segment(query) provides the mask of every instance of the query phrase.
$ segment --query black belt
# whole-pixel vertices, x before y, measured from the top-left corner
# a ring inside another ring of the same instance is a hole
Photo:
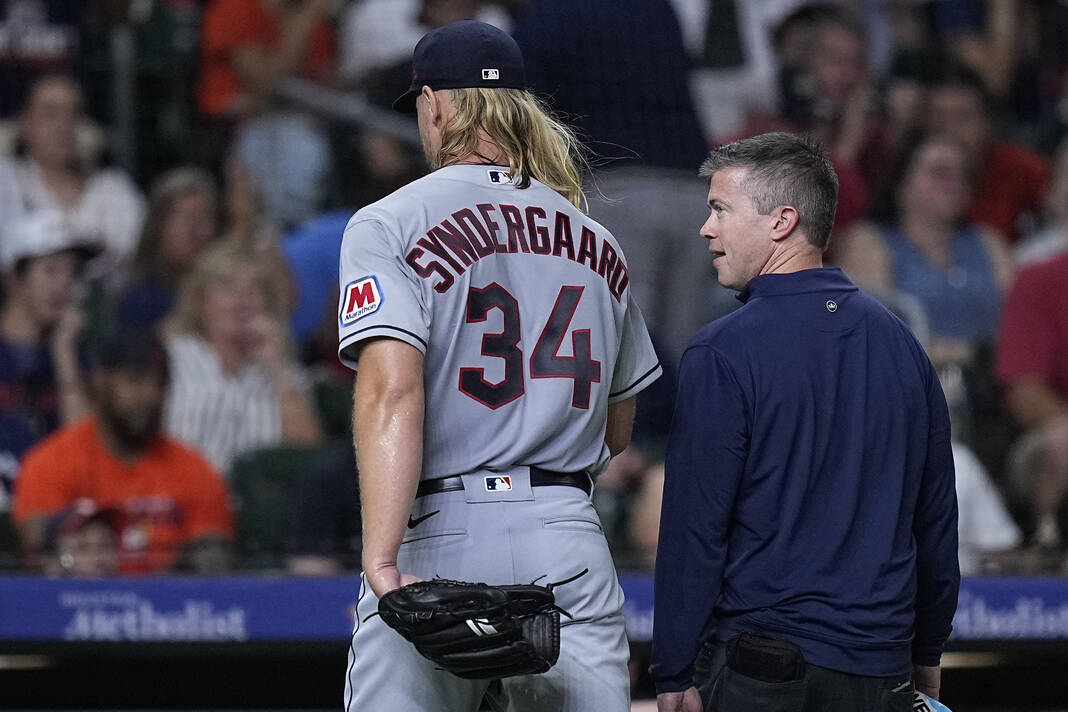
[[[544,486],[569,486],[579,488],[588,495],[592,492],[592,485],[590,477],[585,472],[567,473],[555,472],[532,466],[530,470],[530,483],[531,487]],[[417,498],[433,494],[460,490],[464,489],[462,476],[458,475],[420,481],[416,495]]]

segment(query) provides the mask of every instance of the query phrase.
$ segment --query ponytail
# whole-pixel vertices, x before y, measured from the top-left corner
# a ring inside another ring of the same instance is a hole
[[[582,145],[569,128],[551,116],[542,102],[529,92],[518,89],[463,88],[449,90],[455,110],[442,136],[442,144],[437,157],[439,165],[447,165],[458,157],[472,154],[482,138],[489,138],[507,158],[510,172],[518,188],[528,188],[533,177],[561,194],[582,211],[586,209],[580,166],[586,166]]]

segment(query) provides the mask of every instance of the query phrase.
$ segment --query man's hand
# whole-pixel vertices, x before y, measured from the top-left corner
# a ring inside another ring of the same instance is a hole
[[[699,693],[696,687],[691,687],[682,692],[662,693],[657,696],[657,706],[658,712],[702,712],[703,708],[703,704]]]
[[[400,572],[396,565],[391,564],[375,565],[365,565],[364,570],[368,583],[376,596],[380,598],[391,591],[407,584],[422,580],[412,575]]]
[[[920,692],[936,700],[939,699],[940,689],[940,666],[933,666],[913,665],[913,678],[915,689]]]

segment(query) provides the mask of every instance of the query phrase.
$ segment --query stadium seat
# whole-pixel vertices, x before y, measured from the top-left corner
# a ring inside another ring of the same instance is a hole
[[[239,566],[252,569],[274,569],[283,567],[286,556],[296,553],[314,553],[351,558],[358,541],[359,515],[355,468],[350,445],[345,441],[335,441],[319,447],[276,447],[252,451],[237,458],[231,469],[230,483],[234,498]]]

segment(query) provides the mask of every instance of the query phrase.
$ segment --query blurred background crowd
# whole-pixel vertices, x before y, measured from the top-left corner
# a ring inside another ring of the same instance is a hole
[[[350,424],[352,375],[336,362],[337,263],[343,228],[352,213],[426,171],[414,121],[388,109],[409,84],[411,50],[425,31],[474,16],[511,31],[524,51],[530,84],[587,144],[589,212],[617,235],[629,259],[635,292],[660,351],[667,375],[641,396],[634,443],[601,477],[594,497],[620,568],[650,568],[655,555],[664,444],[675,392],[671,373],[692,333],[738,303],[718,285],[698,230],[708,212],[697,168],[711,145],[772,129],[810,134],[829,149],[842,185],[828,260],[881,299],[917,332],[941,374],[954,419],[963,572],[1068,574],[1068,102],[1068,4],[1060,0],[501,0],[0,0],[0,569],[60,576],[258,570],[324,575],[359,568],[360,522]]]

